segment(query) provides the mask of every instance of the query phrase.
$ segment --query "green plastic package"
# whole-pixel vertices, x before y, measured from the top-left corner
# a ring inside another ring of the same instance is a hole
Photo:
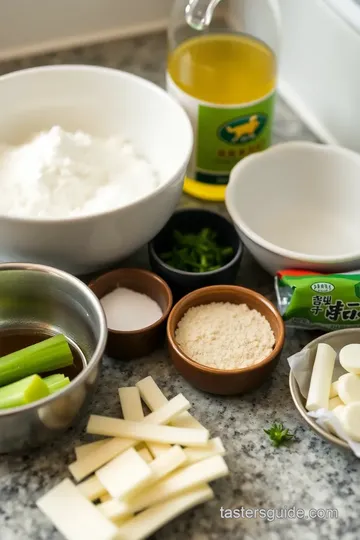
[[[360,327],[360,271],[356,273],[336,274],[329,274],[325,275],[296,270],[279,272],[275,278],[275,285],[278,307],[283,319],[290,327],[329,331],[352,327]]]

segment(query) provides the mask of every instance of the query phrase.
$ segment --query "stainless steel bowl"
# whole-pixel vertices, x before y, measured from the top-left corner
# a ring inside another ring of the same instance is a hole
[[[49,334],[63,333],[71,343],[75,343],[82,352],[83,369],[64,390],[36,402],[22,407],[0,411],[0,453],[19,451],[42,444],[70,426],[84,413],[90,396],[95,387],[107,338],[107,327],[105,317],[100,302],[88,287],[78,279],[55,268],[32,264],[0,264],[0,332],[22,330],[34,331]]]
[[[307,424],[319,435],[324,439],[331,443],[335,444],[341,448],[350,450],[350,446],[346,442],[334,435],[329,433],[323,429],[316,423],[314,419],[308,416],[305,406],[306,401],[301,393],[298,385],[292,372],[290,372],[289,379],[290,392],[295,405],[298,411]],[[335,351],[339,352],[342,347],[352,343],[360,343],[360,328],[351,328],[332,332],[325,334],[310,342],[305,348],[306,349],[310,348],[315,356],[317,345],[321,343],[325,343],[333,347]]]

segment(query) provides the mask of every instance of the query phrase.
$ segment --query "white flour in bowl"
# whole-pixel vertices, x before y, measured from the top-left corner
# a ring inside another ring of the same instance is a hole
[[[82,132],[69,133],[56,126],[48,131],[37,134],[31,141],[20,146],[0,146],[0,215],[35,218],[58,219],[99,213],[127,205],[153,192],[161,183],[159,176],[150,163],[137,153],[131,143],[118,136],[105,139],[95,138]]]

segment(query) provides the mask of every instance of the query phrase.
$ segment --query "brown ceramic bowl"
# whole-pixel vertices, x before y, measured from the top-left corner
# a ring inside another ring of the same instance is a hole
[[[108,337],[106,349],[107,354],[112,357],[118,359],[128,360],[145,356],[153,352],[155,349],[163,344],[165,338],[166,322],[173,304],[173,299],[171,291],[167,284],[160,277],[153,273],[142,269],[122,268],[107,273],[100,276],[89,284],[90,289],[94,292],[96,296],[100,299],[118,287],[122,287],[130,289],[148,296],[158,303],[163,312],[163,316],[153,324],[143,329],[131,331],[119,331],[108,328]]]
[[[271,373],[275,367],[284,344],[285,334],[285,328],[281,316],[273,304],[267,299],[255,291],[237,286],[221,285],[202,288],[187,295],[176,304],[169,317],[167,327],[167,337],[170,356],[176,368],[193,386],[209,393],[223,395],[232,395],[245,393],[253,390],[269,379]],[[268,320],[274,333],[276,342],[272,353],[260,363],[252,367],[233,370],[223,370],[202,365],[193,360],[182,351],[175,338],[175,331],[179,322],[188,309],[195,306],[211,303],[212,302],[228,302],[238,304],[247,304],[249,308],[256,309]]]

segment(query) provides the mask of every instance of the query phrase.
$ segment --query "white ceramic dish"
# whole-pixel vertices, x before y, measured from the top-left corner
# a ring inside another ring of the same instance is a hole
[[[232,171],[226,193],[226,206],[242,240],[249,250],[264,269],[273,274],[282,269],[291,268],[303,268],[315,271],[328,272],[350,271],[360,268],[360,214],[359,210],[360,190],[360,154],[339,147],[299,142],[281,144],[242,160]]]
[[[298,411],[304,420],[316,433],[329,442],[337,445],[345,449],[349,450],[350,448],[347,442],[328,432],[318,425],[314,419],[309,416],[305,407],[305,399],[302,395],[293,373],[290,370],[289,381],[289,385],[292,398],[295,405]],[[360,328],[351,328],[327,333],[311,341],[304,349],[311,349],[315,358],[317,346],[321,343],[325,343],[331,346],[338,352],[345,346],[352,343],[360,343]]]
[[[192,129],[186,114],[178,104],[172,100],[164,90],[143,79],[121,71],[91,66],[48,66],[20,71],[0,77],[0,141],[15,144],[22,143],[34,133],[59,125],[69,131],[82,130],[91,134],[106,137],[116,134],[125,135],[160,173],[163,179],[162,185],[151,194],[130,205],[105,213],[92,216],[53,221],[11,218],[0,216],[0,262],[31,262],[54,266],[75,274],[87,273],[108,265],[127,256],[154,237],[170,217],[181,195],[185,171],[191,154],[193,139]]]

